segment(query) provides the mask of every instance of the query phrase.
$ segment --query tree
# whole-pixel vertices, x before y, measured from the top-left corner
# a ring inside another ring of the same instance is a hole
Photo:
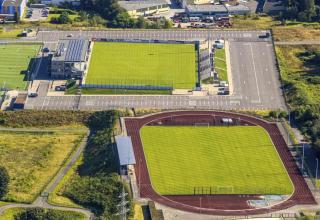
[[[84,11],[80,11],[79,14],[79,21],[84,21],[88,19],[88,14]]]
[[[15,216],[15,220],[44,220],[46,216],[45,210],[42,208],[29,208]]]
[[[314,149],[318,152],[320,152],[320,138],[318,138],[318,140],[317,138],[313,144]]]
[[[135,26],[138,28],[142,29],[147,27],[147,24],[144,18],[140,16],[140,17],[137,18]]]
[[[163,27],[164,29],[168,29],[172,27],[172,22],[170,20],[166,19],[165,19]]]
[[[62,12],[62,13],[58,18],[57,20],[59,24],[64,24],[71,23],[71,20],[68,13],[66,12]]]
[[[8,190],[8,186],[10,178],[8,173],[5,167],[0,166],[0,199],[1,199],[7,194]]]

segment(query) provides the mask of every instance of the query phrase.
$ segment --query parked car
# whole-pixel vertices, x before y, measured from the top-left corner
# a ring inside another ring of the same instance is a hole
[[[37,97],[39,95],[35,92],[30,92],[29,94],[28,92],[28,97]]]
[[[46,47],[42,49],[43,54],[44,53],[47,53],[51,51]]]
[[[56,86],[55,89],[55,91],[65,91],[66,90],[66,86],[64,85],[59,85],[61,86]]]

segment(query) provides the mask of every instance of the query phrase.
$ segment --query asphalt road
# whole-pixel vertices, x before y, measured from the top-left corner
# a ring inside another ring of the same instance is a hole
[[[280,108],[285,106],[284,98],[282,96],[282,91],[278,71],[276,67],[276,60],[272,43],[270,42],[242,42],[230,41],[230,53],[232,77],[233,77],[234,95],[240,97],[242,103],[251,103],[252,105],[267,106],[275,108],[279,107]]]
[[[147,39],[170,40],[202,40],[210,38],[213,39],[217,39],[221,38],[228,39],[242,39],[252,41],[261,40],[259,41],[269,40],[267,39],[259,39],[259,35],[266,33],[266,31],[252,31],[218,30],[204,30],[198,29],[182,30],[171,29],[167,30],[119,30],[97,31],[39,31],[37,36],[33,38],[25,38],[25,40],[32,40],[50,43],[53,43],[63,38],[80,38],[78,37],[87,38],[101,38],[124,39]],[[72,35],[72,37],[67,37],[68,35]]]
[[[131,108],[184,109],[224,109],[228,110],[233,109],[237,110],[272,109],[286,109],[285,104],[282,94],[278,71],[276,67],[276,59],[271,39],[262,39],[258,37],[267,31],[260,31],[202,30],[193,30],[119,30],[97,31],[40,31],[36,37],[32,38],[26,38],[30,41],[43,41],[47,45],[53,45],[60,39],[72,34],[72,38],[77,38],[81,37],[86,38],[145,39],[174,40],[182,40],[227,39],[230,43],[231,69],[233,81],[234,94],[230,96],[212,96],[200,97],[178,96],[114,95],[106,96],[45,96],[41,95],[36,98],[29,98],[25,107],[28,109],[71,109],[96,110],[120,108],[126,107]]]
[[[280,106],[278,102],[270,102],[266,103],[260,102],[253,102],[250,100],[240,96],[211,96],[201,97],[179,96],[153,96],[139,95],[141,96],[125,95],[116,95],[94,96],[77,96],[40,96],[36,98],[29,98],[25,107],[27,109],[35,109],[42,110],[53,109],[60,110],[64,109],[75,110],[98,110],[124,108],[143,108],[166,109],[215,109],[236,110],[275,109],[284,108],[284,106]]]

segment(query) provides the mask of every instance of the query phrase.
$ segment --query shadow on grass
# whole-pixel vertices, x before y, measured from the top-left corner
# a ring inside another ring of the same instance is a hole
[[[36,64],[39,59],[40,58],[31,58],[29,62],[28,66],[26,70],[21,70],[20,74],[23,74],[24,76],[23,81],[29,81],[29,80],[31,76],[31,75],[35,69]]]

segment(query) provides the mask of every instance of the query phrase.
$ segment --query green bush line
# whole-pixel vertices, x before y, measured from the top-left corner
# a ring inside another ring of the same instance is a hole
[[[60,111],[54,110],[48,111],[26,110],[14,112],[4,111],[0,112],[0,126],[9,127],[49,127],[67,125],[77,124],[86,125],[88,119],[91,113],[87,111]]]

